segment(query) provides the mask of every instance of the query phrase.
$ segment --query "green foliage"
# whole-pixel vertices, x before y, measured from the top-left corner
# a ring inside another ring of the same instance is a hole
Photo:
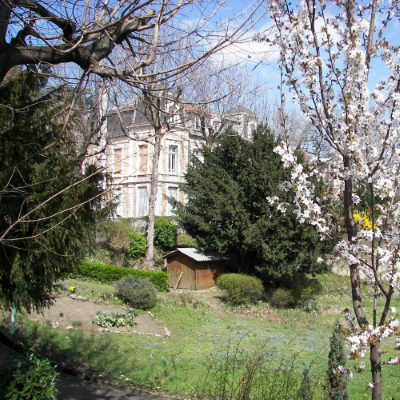
[[[21,359],[17,361],[17,367],[14,369],[3,368],[0,372],[0,397],[4,399],[46,399],[56,400],[56,380],[59,375],[51,365],[49,359],[41,359],[32,354],[27,358],[26,362]]]
[[[177,247],[198,247],[198,243],[197,243],[196,239],[187,234],[179,234],[177,238]]]
[[[264,290],[261,280],[255,277],[241,274],[234,274],[230,273],[221,275],[217,280],[217,286],[222,290],[226,291],[228,295],[228,301],[234,305],[250,303],[253,303],[258,300],[263,296]]]
[[[307,279],[301,283],[297,283],[292,289],[282,288],[278,288],[271,291],[269,297],[269,301],[275,308],[291,308],[300,307],[307,312],[318,312],[320,309],[316,302],[316,297],[323,292],[323,286],[315,279]]]
[[[169,277],[165,272],[159,271],[151,271],[135,270],[116,266],[101,264],[95,264],[85,261],[81,261],[78,269],[78,273],[69,274],[71,278],[75,278],[79,275],[93,278],[101,282],[110,284],[126,276],[134,276],[140,279],[148,278],[158,291],[163,292],[168,291],[169,286],[168,281]]]
[[[130,251],[130,240],[131,236],[134,231],[133,227],[129,222],[124,219],[119,219],[114,221],[109,222],[102,227],[102,232],[104,233],[106,241],[106,246],[112,253],[112,261],[119,266],[123,266],[125,255]]]
[[[317,313],[321,311],[321,307],[317,304],[316,300],[312,299],[307,299],[303,305],[303,311],[310,313]]]
[[[114,287],[118,296],[123,298],[126,301],[133,307],[145,310],[152,308],[156,305],[157,292],[155,288],[149,279],[139,279],[131,275],[126,277],[122,278],[114,283]]]
[[[296,285],[291,291],[294,306],[302,306],[310,300],[315,300],[315,298],[323,292],[323,287],[317,280],[313,279],[301,284]]]
[[[52,302],[53,284],[73,269],[84,255],[94,235],[95,223],[103,219],[108,210],[100,207],[103,175],[94,165],[89,166],[82,172],[83,155],[78,150],[74,121],[84,110],[73,110],[68,119],[70,92],[67,87],[52,88],[46,84],[45,74],[36,74],[33,70],[25,71],[15,68],[0,85],[0,234],[2,241],[0,248],[0,298],[7,308],[14,305],[19,309],[43,308]]]
[[[204,162],[193,160],[193,165],[189,167],[185,176],[187,183],[182,188],[188,199],[186,206],[175,202],[178,220],[188,234],[196,239],[200,247],[208,251],[218,251],[227,256],[239,267],[252,273],[258,272],[264,281],[275,280],[285,274],[292,277],[295,272],[317,273],[326,270],[327,264],[317,262],[318,258],[332,250],[334,244],[333,240],[321,241],[319,235],[314,227],[308,224],[301,224],[295,214],[292,194],[281,190],[280,184],[290,179],[291,171],[283,167],[280,156],[273,151],[279,142],[266,126],[259,126],[255,132],[252,141],[246,140],[231,132],[223,136],[219,145],[210,150],[205,148],[203,152]],[[285,213],[280,212],[275,205],[268,202],[267,197],[277,196],[279,202],[288,204]],[[321,191],[325,190],[322,184],[319,184]]]
[[[114,327],[126,326],[131,327],[135,325],[134,319],[138,314],[133,310],[129,310],[126,315],[124,314],[116,314],[112,313],[108,314],[103,314],[100,312],[96,312],[96,319],[91,321],[92,323],[100,326],[105,328]]]
[[[313,399],[316,386],[311,383],[311,371],[307,368],[307,375],[303,375],[303,380],[299,375],[299,364],[298,355],[285,356],[280,349],[272,347],[270,343],[252,350],[248,349],[244,350],[240,343],[233,345],[229,343],[223,351],[215,351],[206,367],[206,372],[195,389],[195,398],[201,400],[216,399],[237,399],[246,400],[261,399],[265,400],[286,399]],[[308,397],[302,395],[306,390]]]
[[[129,248],[128,257],[131,259],[136,259],[143,258],[145,255],[148,247],[146,237],[140,233],[136,231],[133,231],[130,236],[129,241]]]
[[[293,307],[293,296],[291,290],[289,290],[285,288],[277,288],[270,293],[268,299],[271,305],[277,308],[288,308]]]
[[[82,324],[81,321],[77,321],[73,320],[71,324],[73,328],[77,329],[77,328],[81,327]]]
[[[330,350],[328,356],[328,367],[326,375],[325,393],[327,399],[340,400],[345,400],[349,399],[349,394],[347,386],[347,375],[344,371],[344,369],[347,359],[345,348],[344,341],[335,325],[332,331],[332,335],[330,339]],[[344,368],[342,373],[338,369],[339,365]]]
[[[156,218],[154,225],[154,244],[160,247],[164,250],[170,250],[176,248],[177,238],[177,228],[169,219],[165,218]]]
[[[314,393],[314,389],[312,386],[312,379],[309,367],[305,367],[303,371],[303,376],[299,391],[298,390],[297,396],[297,400],[312,400],[313,398]]]

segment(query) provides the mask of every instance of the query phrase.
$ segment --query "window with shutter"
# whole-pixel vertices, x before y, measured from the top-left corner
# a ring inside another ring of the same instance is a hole
[[[139,148],[139,173],[147,173],[148,153],[148,146],[146,145],[140,145]]]
[[[113,153],[114,159],[114,169],[113,167],[114,174],[121,174],[122,172],[122,149],[114,149],[114,155]]]

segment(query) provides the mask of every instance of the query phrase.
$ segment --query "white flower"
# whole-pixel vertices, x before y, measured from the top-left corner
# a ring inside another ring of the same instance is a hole
[[[399,364],[400,362],[399,358],[397,357],[388,361],[388,365],[392,365]]]
[[[368,385],[369,386],[367,387],[374,388],[374,384],[373,383],[369,383]]]
[[[352,370],[347,370],[347,379],[352,379],[353,378],[353,374]]]
[[[396,313],[396,307],[391,307],[391,309],[392,313]]]

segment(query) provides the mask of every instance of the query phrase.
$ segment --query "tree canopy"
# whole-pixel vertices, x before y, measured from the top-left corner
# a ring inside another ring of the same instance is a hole
[[[303,224],[298,221],[294,212],[291,195],[280,189],[280,184],[290,178],[290,171],[284,168],[279,156],[273,151],[278,142],[267,126],[260,125],[254,133],[252,141],[243,139],[233,132],[227,131],[218,145],[211,150],[204,148],[203,153],[204,162],[193,158],[193,165],[189,166],[186,176],[187,184],[181,188],[187,196],[188,201],[186,205],[178,205],[177,214],[180,222],[186,231],[198,241],[199,246],[207,250],[218,251],[230,257],[240,269],[251,273],[257,272],[266,278],[276,278],[296,272],[306,272],[315,273],[326,269],[326,264],[321,261],[321,256],[332,250],[333,241],[329,240],[322,241],[315,228],[308,224]],[[280,213],[267,199],[275,195],[286,204],[286,213]]]
[[[74,267],[82,256],[96,218],[101,217],[100,202],[102,175],[94,166],[89,166],[82,172],[83,159],[76,156],[74,137],[68,104],[68,92],[63,88],[52,88],[48,86],[43,74],[15,69],[7,77],[0,87],[0,297],[7,306],[15,305],[18,309],[42,308],[51,302],[53,283]]]

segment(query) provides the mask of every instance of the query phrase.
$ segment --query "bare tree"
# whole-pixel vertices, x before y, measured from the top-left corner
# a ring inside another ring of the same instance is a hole
[[[75,63],[87,74],[95,73],[103,77],[116,77],[130,82],[146,77],[159,78],[160,69],[155,75],[145,73],[146,68],[153,63],[156,57],[180,41],[174,38],[172,44],[160,41],[160,29],[173,23],[175,28],[180,31],[180,38],[197,35],[192,45],[190,56],[164,71],[168,75],[173,75],[175,71],[192,66],[200,59],[227,46],[243,34],[243,28],[254,23],[255,14],[260,7],[261,1],[256,0],[237,16],[243,21],[233,27],[225,22],[216,23],[215,16],[225,1],[212,3],[189,0],[163,0],[159,2],[152,0],[67,0],[63,2],[49,2],[29,0],[0,0],[0,82],[12,67],[19,65],[44,63],[55,65],[66,63]],[[196,16],[194,23],[184,25],[189,11]]]

